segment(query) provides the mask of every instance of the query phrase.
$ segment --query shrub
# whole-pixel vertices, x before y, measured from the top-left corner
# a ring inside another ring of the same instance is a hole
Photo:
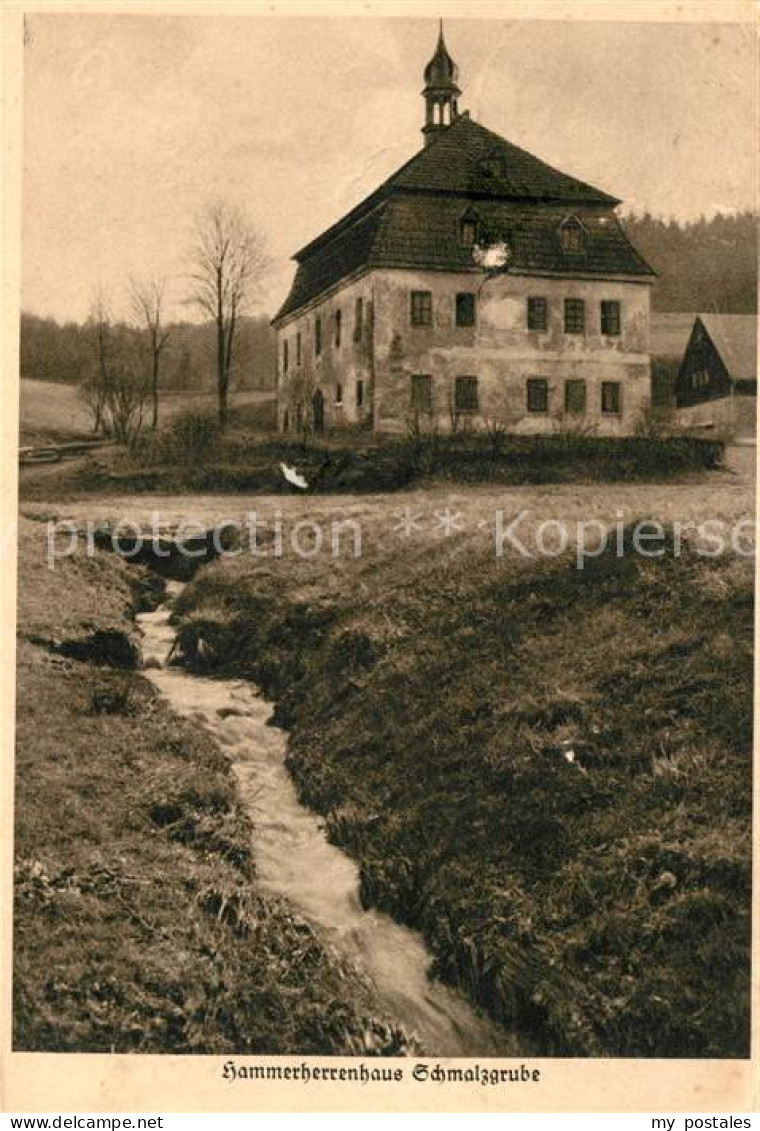
[[[54,650],[62,655],[83,662],[126,670],[136,670],[140,665],[140,652],[139,645],[123,631],[114,629],[98,630],[84,638],[63,641]]]
[[[309,493],[355,493],[393,491],[441,477],[455,483],[495,482],[499,484],[644,481],[715,467],[722,461],[722,441],[667,432],[664,420],[642,420],[640,434],[625,438],[590,435],[583,428],[565,427],[555,434],[539,436],[512,433],[493,420],[482,430],[452,434],[412,429],[404,436],[373,436],[370,441],[355,434],[303,439],[229,431],[222,436],[214,417],[190,411],[169,422],[156,437],[145,437],[131,448],[130,463],[111,472],[88,468],[76,485],[96,490],[119,483],[123,490],[189,492],[217,491],[263,493],[292,493],[293,489],[282,474],[280,463],[293,464],[307,480]]]
[[[205,411],[189,410],[174,417],[162,431],[158,439],[158,454],[161,459],[167,462],[175,461],[189,464],[216,453],[220,439],[220,427],[216,417]]]
[[[662,439],[678,433],[679,429],[672,410],[668,407],[658,407],[652,406],[642,411],[636,423],[636,436],[649,439]]]

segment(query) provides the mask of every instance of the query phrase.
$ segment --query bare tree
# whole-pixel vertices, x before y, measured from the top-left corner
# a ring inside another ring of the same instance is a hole
[[[95,363],[93,371],[85,376],[80,387],[80,393],[92,412],[93,418],[93,430],[98,433],[106,429],[106,407],[109,395],[111,362],[113,357],[113,332],[111,311],[109,297],[104,288],[99,285],[93,291],[86,327],[88,341],[95,356]]]
[[[192,257],[192,289],[190,300],[214,320],[216,332],[217,382],[220,428],[227,424],[229,386],[235,338],[240,316],[249,309],[257,296],[262,277],[269,264],[262,237],[239,208],[224,202],[210,203],[196,223]]]
[[[95,431],[127,444],[131,443],[140,435],[149,386],[138,360],[134,331],[130,332],[126,326],[114,322],[108,293],[101,285],[94,289],[85,330],[87,341],[93,356],[93,363],[80,382],[80,394],[92,413]]]
[[[144,407],[148,398],[149,386],[141,367],[137,364],[132,363],[129,356],[117,358],[111,373],[107,402],[110,430],[114,438],[121,443],[129,445],[138,439],[143,427]]]
[[[129,294],[132,311],[135,318],[147,331],[151,355],[152,370],[151,377],[152,419],[152,429],[157,430],[159,418],[159,382],[161,354],[170,336],[170,332],[163,326],[164,300],[166,283],[164,278],[137,279],[131,278],[129,285]]]

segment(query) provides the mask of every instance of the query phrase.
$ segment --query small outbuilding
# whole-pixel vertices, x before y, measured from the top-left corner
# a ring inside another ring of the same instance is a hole
[[[755,315],[699,314],[695,320],[678,374],[676,389],[676,405],[680,422],[686,426],[729,433],[739,438],[756,436],[757,376],[757,319]]]

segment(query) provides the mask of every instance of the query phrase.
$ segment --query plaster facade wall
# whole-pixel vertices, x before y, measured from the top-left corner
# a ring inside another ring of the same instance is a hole
[[[485,280],[481,272],[463,273],[387,269],[370,271],[344,285],[278,327],[278,409],[280,426],[296,427],[297,413],[308,412],[317,388],[323,394],[325,427],[362,424],[378,431],[402,433],[413,427],[440,429],[484,427],[494,420],[519,433],[550,433],[562,428],[582,429],[601,435],[630,435],[651,399],[649,347],[649,285],[635,282],[510,275]],[[455,399],[456,378],[477,377],[478,410],[459,412]],[[411,325],[410,292],[429,291],[432,297],[432,325]],[[412,378],[416,375],[431,377],[432,412],[420,413],[412,404]],[[620,336],[601,334],[600,305],[603,300],[618,301],[621,309]],[[565,299],[582,299],[585,304],[585,333],[565,333]],[[528,411],[527,380],[540,377],[548,383],[547,411]],[[456,295],[465,291],[476,295],[475,326],[456,325]],[[547,330],[527,330],[527,298],[547,299]],[[585,381],[585,412],[565,412],[565,381]],[[602,412],[602,382],[619,382],[620,412]],[[355,299],[363,300],[363,331],[355,341]],[[318,357],[315,350],[315,318],[322,322],[322,348]],[[335,312],[341,310],[341,344],[335,345]],[[296,364],[296,335],[301,332],[302,364]],[[288,372],[283,369],[283,341],[288,340]],[[363,404],[357,405],[357,383],[362,382]],[[340,385],[342,404],[335,396]]]
[[[515,432],[549,433],[562,426],[587,429],[602,435],[623,435],[632,433],[641,414],[650,404],[649,321],[649,286],[636,283],[510,275],[502,275],[484,282],[481,274],[454,274],[434,272],[386,271],[374,273],[375,327],[375,428],[387,431],[405,431],[416,414],[411,403],[412,375],[431,375],[433,411],[429,424],[443,430],[469,422],[475,428],[496,419]],[[477,376],[479,405],[477,413],[457,414],[454,391],[457,376]],[[416,290],[432,291],[432,327],[410,325],[410,292]],[[585,332],[579,335],[564,332],[564,299],[579,298],[585,302]],[[600,302],[613,299],[621,303],[621,332],[619,337],[601,335]],[[475,327],[456,326],[456,294],[463,291],[477,292]],[[583,380],[586,384],[586,412],[565,414],[565,380]],[[528,412],[526,383],[531,378],[544,378],[548,384],[547,412]],[[544,297],[547,301],[547,330],[527,330],[527,297]],[[620,382],[620,414],[602,413],[601,386],[604,381]]]
[[[299,414],[311,414],[314,395],[318,389],[323,397],[325,428],[348,426],[371,426],[373,398],[373,311],[371,277],[366,274],[347,283],[295,315],[277,328],[277,381],[278,423],[281,430],[297,430]],[[321,320],[321,351],[316,351],[316,318]],[[340,345],[336,345],[336,315],[340,311]],[[357,302],[360,298],[362,305],[361,326],[357,327]],[[297,355],[297,337],[301,336],[301,360]],[[285,342],[287,342],[288,361],[285,367]]]

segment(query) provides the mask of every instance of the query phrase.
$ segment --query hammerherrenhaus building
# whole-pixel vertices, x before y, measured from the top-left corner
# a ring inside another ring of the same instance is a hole
[[[458,70],[447,50],[441,29],[435,54],[424,71],[424,147],[366,199],[296,254],[297,270],[290,292],[274,320],[277,337],[278,420],[281,431],[360,425],[382,432],[404,432],[413,427],[445,430],[496,425],[518,432],[545,433],[572,426],[605,435],[630,435],[650,402],[649,299],[654,272],[631,245],[614,212],[619,200],[552,167],[480,125],[459,108]]]

